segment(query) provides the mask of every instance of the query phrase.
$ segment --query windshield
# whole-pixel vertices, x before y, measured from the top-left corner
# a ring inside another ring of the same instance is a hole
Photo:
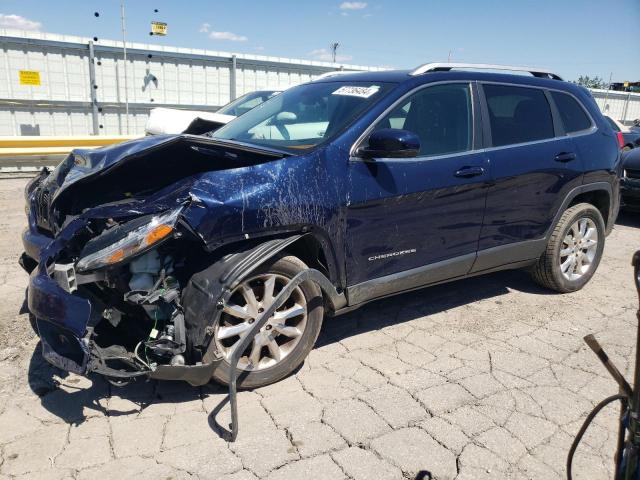
[[[258,91],[249,93],[242,96],[222,107],[216,112],[218,113],[236,116],[240,116],[264,102],[270,98],[280,93],[280,91]]]
[[[336,136],[356,118],[379,99],[391,88],[391,84],[378,82],[336,82],[311,83],[291,88],[260,105],[213,133],[214,138],[233,140],[292,151],[297,151],[310,149]]]

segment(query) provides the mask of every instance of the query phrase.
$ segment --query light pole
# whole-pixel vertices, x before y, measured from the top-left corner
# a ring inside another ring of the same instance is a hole
[[[125,107],[126,127],[126,133],[129,134],[129,114],[128,91],[127,59],[126,34],[125,11],[124,1],[121,1],[121,24],[122,32],[123,50],[124,72]]]
[[[336,63],[336,58],[337,50],[340,45],[340,43],[338,42],[334,42],[330,44],[330,48],[331,50],[333,63]]]

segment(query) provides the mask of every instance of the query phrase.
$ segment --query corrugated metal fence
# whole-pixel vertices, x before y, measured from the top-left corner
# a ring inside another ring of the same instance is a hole
[[[132,43],[127,42],[127,89],[129,105],[129,119],[125,119],[125,76],[121,42],[43,33],[0,29],[0,135],[32,135],[143,134],[149,109],[158,106],[205,110],[214,110],[246,92],[262,89],[282,89],[308,81],[320,74],[340,68],[347,70],[380,70],[379,68],[272,57]],[[38,72],[39,80],[27,85],[20,71]]]
[[[259,89],[284,89],[310,80],[320,74],[340,68],[347,70],[380,70],[380,68],[312,61],[133,43],[127,43],[127,90],[130,116],[125,117],[125,77],[121,42],[44,33],[0,29],[0,136],[15,135],[39,135],[48,136],[142,134],[149,110],[155,106],[205,110],[214,110],[240,95]],[[605,114],[627,123],[640,116],[640,94],[599,90],[593,90],[594,97]],[[37,72],[37,81],[30,77],[21,81],[21,72]]]
[[[634,120],[640,118],[640,93],[601,90],[591,89],[592,93],[598,105],[603,113],[628,125]]]

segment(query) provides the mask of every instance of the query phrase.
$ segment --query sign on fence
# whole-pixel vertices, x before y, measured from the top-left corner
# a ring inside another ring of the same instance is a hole
[[[152,21],[151,24],[151,32],[154,35],[164,36],[167,35],[167,27],[168,27],[167,23],[162,22]]]
[[[23,70],[19,70],[19,77],[20,85],[39,86],[41,85],[40,73],[39,71]]]

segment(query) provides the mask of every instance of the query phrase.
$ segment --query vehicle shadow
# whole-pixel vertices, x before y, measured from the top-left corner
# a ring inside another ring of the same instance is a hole
[[[538,285],[532,280],[528,273],[522,270],[512,270],[499,272],[420,289],[369,303],[355,311],[338,317],[326,319],[316,345],[318,347],[341,341],[353,336],[424,317],[485,299],[494,298],[507,294],[512,290],[546,296],[558,294]]]
[[[31,389],[39,398],[42,407],[53,415],[70,424],[80,424],[89,418],[99,415],[106,415],[110,417],[144,415],[145,409],[153,407],[160,413],[170,415],[179,410],[181,404],[192,402],[198,404],[209,395],[218,395],[226,393],[227,389],[211,383],[203,387],[194,387],[185,382],[176,382],[139,379],[121,387],[112,385],[99,375],[91,375],[87,378],[65,372],[49,364],[42,356],[39,342],[33,352],[29,363],[28,374],[28,382]]]
[[[227,388],[211,383],[203,387],[193,387],[185,382],[138,380],[123,387],[113,386],[100,376],[94,374],[88,379],[62,371],[46,362],[42,356],[40,343],[34,350],[29,364],[28,381],[32,391],[40,398],[41,405],[52,414],[68,423],[78,424],[97,414],[107,415],[111,417],[143,414],[146,408],[157,408],[168,414],[180,410],[180,403],[199,402],[211,397],[215,399],[208,421],[213,432],[224,439],[229,432],[215,419],[228,404]],[[327,319],[316,345],[320,347],[357,335],[382,328],[389,325],[397,324],[488,298],[496,298],[515,290],[542,295],[554,294],[536,285],[524,271],[506,271],[418,290],[370,303],[358,310],[335,318]]]

